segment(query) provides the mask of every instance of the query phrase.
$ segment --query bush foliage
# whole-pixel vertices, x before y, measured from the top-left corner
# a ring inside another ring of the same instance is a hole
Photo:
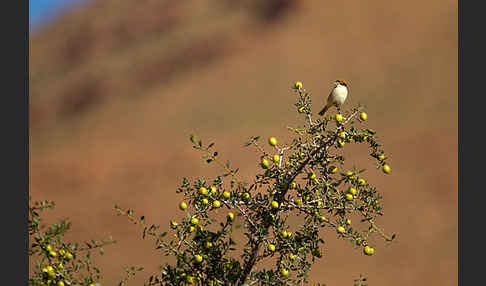
[[[299,82],[292,87],[297,97],[296,111],[302,115],[302,126],[288,127],[293,137],[284,144],[273,136],[263,142],[259,136],[251,137],[243,146],[255,148],[258,154],[256,158],[257,171],[252,181],[248,182],[240,178],[238,169],[221,159],[213,143],[205,145],[200,138],[190,137],[193,148],[202,153],[202,158],[206,163],[219,165],[222,173],[214,178],[183,179],[177,191],[181,196],[179,207],[184,214],[180,219],[169,222],[169,230],[163,231],[159,225],[147,223],[144,216],[135,216],[133,210],[114,206],[117,212],[143,228],[143,237],[152,237],[155,243],[155,249],[175,258],[175,262],[162,265],[160,271],[147,279],[146,285],[299,285],[308,284],[308,279],[313,263],[325,254],[323,228],[335,229],[336,238],[351,242],[364,255],[372,256],[375,250],[369,239],[374,232],[389,243],[396,235],[389,236],[374,222],[377,216],[383,215],[380,192],[364,177],[365,169],[356,168],[344,169],[343,149],[350,144],[365,144],[376,163],[375,167],[386,175],[392,171],[374,130],[362,127],[362,123],[368,119],[361,105],[345,112],[318,118],[312,118],[311,97]],[[32,285],[46,285],[63,281],[67,285],[89,285],[100,279],[89,260],[89,249],[100,247],[108,242],[88,243],[84,249],[78,245],[61,242],[61,236],[70,227],[66,221],[52,227],[46,232],[41,232],[36,219],[36,212],[40,209],[38,203],[31,210],[30,230],[35,239],[30,252],[41,257],[36,267],[36,271],[30,280]],[[367,285],[365,277],[356,278],[354,285]],[[237,242],[236,229],[242,232],[241,242]],[[84,259],[78,257],[78,252],[88,250]],[[126,272],[132,276],[138,269],[132,268]],[[72,253],[72,260],[66,260],[65,253]],[[350,221],[352,216],[361,218],[358,222]],[[57,252],[58,256],[52,256],[51,251]],[[53,267],[53,273],[45,267]],[[83,270],[85,274],[76,276]]]

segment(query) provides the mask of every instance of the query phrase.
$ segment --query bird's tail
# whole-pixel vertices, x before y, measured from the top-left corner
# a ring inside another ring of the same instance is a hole
[[[329,109],[330,105],[326,105],[318,114],[322,116],[322,114],[323,116],[325,112]]]

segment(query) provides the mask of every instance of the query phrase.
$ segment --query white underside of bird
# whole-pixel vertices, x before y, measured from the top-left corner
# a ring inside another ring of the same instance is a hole
[[[332,106],[341,106],[345,101],[348,95],[348,89],[346,86],[342,85],[337,85],[331,92],[331,93],[328,98],[326,106],[318,114],[322,115]]]
[[[330,105],[334,104],[339,106],[343,104],[344,103],[346,99],[348,94],[348,90],[346,86],[340,85],[338,85],[338,86],[334,88],[332,92],[330,97],[328,99],[328,106],[330,103]]]

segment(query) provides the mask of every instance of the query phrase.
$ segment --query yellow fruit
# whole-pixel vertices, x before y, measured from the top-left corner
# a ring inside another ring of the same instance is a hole
[[[273,161],[276,163],[278,163],[280,160],[280,156],[278,155],[274,155],[273,157]]]
[[[224,193],[223,191],[223,196],[225,199],[229,199],[231,196],[231,194],[229,192],[225,191]]]
[[[340,123],[341,122],[343,121],[343,116],[340,114],[336,114],[335,116],[335,120]]]
[[[285,231],[282,231],[281,233],[282,237],[286,238],[288,235],[289,234]]]
[[[203,197],[202,202],[204,205],[208,205],[209,202],[208,199],[204,198]]]
[[[265,169],[268,168],[270,164],[269,165],[269,161],[267,159],[263,159],[261,162],[262,169],[263,168]]]
[[[345,144],[345,142],[343,142],[343,141],[339,139],[338,142],[338,146],[341,148],[343,148]]]
[[[171,227],[172,229],[176,229],[178,225],[178,223],[174,221],[171,221]]]
[[[210,241],[206,242],[205,246],[207,247],[205,248],[211,248],[213,246],[212,242],[208,242]]]
[[[302,83],[298,81],[298,83],[297,81],[294,85],[295,88],[300,89],[304,86],[303,85]]]
[[[354,174],[352,173],[354,172],[348,171],[344,174],[347,176],[351,176]]]
[[[291,260],[295,260],[296,257],[297,256],[292,253],[291,254],[290,252],[289,257]]]
[[[289,271],[286,269],[282,269],[281,272],[282,276],[287,277],[289,275]]]
[[[48,246],[47,244],[46,249],[48,252],[52,251],[52,248],[49,244]]]
[[[299,108],[298,111],[300,113],[304,113],[305,111],[305,107],[303,106]]]
[[[291,189],[295,189],[297,186],[296,182],[292,182],[291,185]]]
[[[338,168],[337,167],[333,167],[330,171],[333,175],[334,174],[338,172]]]
[[[314,173],[310,173],[309,175],[309,179],[313,179],[311,180],[316,179],[316,174]]]
[[[211,194],[215,194],[217,192],[217,188],[213,186],[211,188]]]
[[[339,226],[338,228],[337,226],[337,231],[340,233],[345,233],[345,228],[343,226]]]
[[[374,249],[372,247],[366,246],[365,246],[363,250],[365,255],[373,255],[374,253]]]
[[[53,270],[49,270],[47,273],[48,277],[51,278],[56,278],[56,275],[54,271]]]
[[[195,231],[195,229],[192,225],[189,229],[190,234],[191,233]]]
[[[277,250],[276,249],[275,245],[271,244],[269,245],[268,246],[268,250],[273,252],[273,251]]]
[[[71,260],[73,257],[73,255],[71,253],[67,252],[66,251],[65,257],[67,260]]]
[[[279,203],[275,201],[272,201],[271,204],[273,208],[277,209],[279,207]]]
[[[66,252],[64,249],[60,249],[59,251],[59,255],[64,256]]]
[[[383,155],[379,155],[379,160],[384,160],[385,158],[385,156]]]
[[[348,190],[348,192],[354,196],[355,194],[356,196],[357,191],[354,187],[350,187]]]
[[[339,133],[339,137],[343,139],[347,138],[346,137],[346,133],[343,131]]]
[[[363,111],[360,115],[361,120],[365,121],[366,119],[367,121],[367,114],[364,112]]]
[[[216,199],[213,203],[213,207],[215,208],[219,208],[221,206],[221,202],[217,200]]]
[[[192,224],[197,225],[199,222],[198,218],[192,218],[191,221]]]
[[[346,200],[351,201],[354,199],[353,195],[349,193],[348,192],[345,196]]]
[[[205,187],[201,187],[199,190],[200,194],[205,195],[209,194],[208,193],[208,191]]]
[[[323,206],[323,202],[322,201],[318,201],[317,205],[318,207],[322,207]]]
[[[58,254],[54,251],[50,251],[49,254],[51,257],[56,257],[57,255]]]
[[[250,198],[250,194],[246,192],[243,194],[243,198],[245,199],[249,199]]]
[[[65,286],[65,283],[62,281],[58,281],[57,286]]]
[[[290,238],[292,236],[292,232],[287,232],[288,237]]]
[[[203,257],[202,256],[198,254],[197,256],[196,254],[194,258],[197,263],[199,263],[203,261]]]
[[[231,221],[235,220],[234,219],[234,214],[230,212],[230,213],[227,214],[227,218]]]
[[[299,206],[303,205],[303,201],[300,199],[299,199],[295,201],[298,206],[299,204]]]
[[[391,171],[391,169],[389,165],[385,164],[382,169],[384,173],[389,174]]]
[[[270,137],[269,140],[269,144],[272,146],[276,146],[277,144],[277,139],[274,137]]]
[[[359,180],[358,178],[358,184],[362,186],[366,184],[366,181],[364,179],[360,178]]]
[[[181,202],[179,205],[180,210],[184,210],[183,211],[187,209],[187,204],[185,202]]]
[[[346,219],[346,223],[347,225],[351,225],[351,220],[350,219]]]
[[[186,279],[187,283],[192,284],[194,283],[194,277],[192,276],[187,276]]]

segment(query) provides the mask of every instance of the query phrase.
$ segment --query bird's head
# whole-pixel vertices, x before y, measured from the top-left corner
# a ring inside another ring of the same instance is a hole
[[[338,79],[335,81],[335,85],[337,86],[340,85],[347,86],[347,82],[343,79]]]

